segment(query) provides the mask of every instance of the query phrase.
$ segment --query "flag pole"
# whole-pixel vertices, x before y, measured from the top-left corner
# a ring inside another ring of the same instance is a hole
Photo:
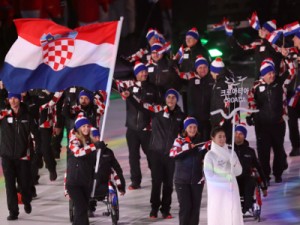
[[[104,136],[105,124],[106,126],[107,112],[109,107],[111,90],[113,77],[115,65],[116,63],[117,54],[119,43],[121,32],[122,25],[124,17],[120,17],[120,20],[119,20],[116,34],[114,46],[115,46],[113,53],[113,60],[112,60],[110,69],[109,74],[106,90],[107,95],[107,99],[105,105],[105,109],[102,124],[100,136],[100,141],[102,141]]]
[[[111,62],[109,73],[108,80],[106,88],[107,97],[105,105],[105,107],[100,134],[100,141],[103,141],[104,133],[107,117],[110,100],[110,98],[112,83],[114,71],[117,55],[122,25],[124,17],[120,17],[117,28],[116,33],[114,45],[115,46],[113,52],[113,59]],[[101,151],[101,149],[97,150],[97,155],[95,169],[95,174],[97,174],[99,167]],[[94,179],[93,187],[91,195],[92,199],[93,198],[95,194],[96,184],[96,179]]]

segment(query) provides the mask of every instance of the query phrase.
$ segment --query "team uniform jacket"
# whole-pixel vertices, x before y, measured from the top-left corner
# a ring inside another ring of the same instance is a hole
[[[170,157],[175,158],[175,168],[174,181],[175,183],[192,184],[198,184],[204,181],[203,176],[203,160],[207,150],[200,145],[193,148],[191,146],[192,143],[197,144],[201,142],[201,139],[199,135],[193,138],[185,137],[179,135],[175,140],[169,154]]]
[[[235,145],[235,147],[234,149],[238,157],[243,169],[242,172],[243,173],[237,177],[251,177],[253,173],[253,169],[256,169],[260,176],[263,182],[261,185],[262,187],[262,189],[267,189],[266,181],[267,181],[265,176],[263,172],[260,164],[256,156],[254,149],[252,149],[249,145],[248,141],[245,140],[243,144],[241,145]]]
[[[210,102],[212,90],[214,84],[214,80],[212,78],[209,74],[202,78],[196,73],[192,72],[186,73],[182,72],[179,76],[183,79],[188,80],[188,85],[187,89],[188,97],[188,115],[195,117],[198,121],[206,121],[210,119]]]
[[[136,81],[133,81],[127,90],[130,92],[130,96],[126,100],[126,127],[138,131],[147,130],[151,130],[151,113],[136,101],[134,98],[135,97],[139,99],[143,102],[153,103],[157,103],[159,100],[159,93],[156,87],[147,81],[140,82]]]
[[[39,127],[42,128],[50,128],[55,127],[57,121],[57,117],[56,113],[57,109],[56,107],[58,102],[63,94],[63,91],[52,93],[42,90],[33,90],[28,92],[28,95],[29,96],[25,97],[25,101],[29,107],[30,112],[34,115],[35,119],[39,119]]]
[[[295,70],[293,62],[287,63],[289,70],[288,68],[289,73],[284,73],[286,74],[280,76],[276,76],[274,82],[270,84],[265,83],[263,79],[261,79],[255,82],[254,85],[248,95],[249,108],[254,110],[255,109],[259,109],[260,111],[254,115],[255,120],[262,124],[275,124],[280,122],[287,117],[287,111],[286,90],[286,86],[290,83],[293,78],[295,74]]]
[[[79,140],[76,136],[76,132],[73,130],[71,130],[69,136],[69,148],[72,154],[69,156],[67,164],[67,176],[66,181],[67,185],[83,185],[81,186],[91,185],[91,183],[93,175],[93,171],[95,163],[95,156],[91,153],[95,152],[96,148],[94,144],[92,143],[89,144],[85,146],[82,146]]]
[[[2,89],[0,89],[0,110],[5,109],[8,103],[7,102],[8,93],[6,89],[4,88]]]
[[[75,120],[77,118],[72,118],[75,116],[70,114],[70,110],[71,106],[76,105],[77,103],[78,96],[80,92],[81,91],[85,89],[83,88],[74,86],[65,90],[63,95],[62,97],[63,101],[62,105],[61,114],[64,119],[64,123],[66,128],[69,130],[73,129]]]
[[[255,102],[255,108],[259,109],[259,112],[254,115],[256,120],[260,123],[267,124],[274,124],[282,122],[283,118],[282,116],[287,114],[284,104],[283,98],[284,92],[283,93],[282,83],[276,80],[271,84],[267,84],[261,79],[259,83],[253,87],[254,99],[249,98],[249,104]]]
[[[119,163],[115,157],[113,151],[108,148],[104,148],[106,149],[101,149],[100,163],[99,164],[98,172],[95,176],[95,177],[97,181],[97,185],[100,185],[106,186],[111,178],[112,173],[115,172],[116,174],[117,175],[113,178],[116,180],[117,186],[119,191],[125,192],[125,180],[124,178],[122,169]],[[97,189],[98,186],[96,186],[96,191]],[[96,194],[97,196],[97,190],[96,192],[95,196]]]
[[[295,69],[295,75],[291,81],[287,86],[287,95],[288,105],[291,107],[295,108],[299,101],[300,95],[300,74],[299,65],[296,71]],[[298,49],[295,49],[294,52],[290,52],[287,58],[291,60],[297,60],[299,53]]]
[[[183,112],[181,111],[180,107],[176,105],[175,109],[172,111],[166,106],[155,105],[153,106],[144,102],[144,107],[153,112],[152,117],[153,115],[152,126],[152,132],[149,144],[149,149],[159,152],[165,155],[169,155],[169,152],[178,133],[182,130],[182,126],[185,116]]]
[[[185,72],[191,72],[195,70],[195,62],[196,58],[198,55],[202,55],[204,57],[209,61],[210,61],[208,50],[201,45],[202,44],[198,42],[195,46],[193,46],[190,48],[184,45],[181,46],[178,51],[174,58],[176,60],[178,60],[180,71]]]
[[[180,80],[176,74],[175,70],[171,67],[170,62],[165,54],[159,61],[155,62],[152,60],[149,61],[147,65],[148,71],[149,82],[154,85],[158,87],[162,93],[163,95],[168,89],[173,88],[177,90],[180,88]]]
[[[1,131],[1,138],[0,153],[1,157],[5,157],[11,159],[30,160],[30,143],[31,135],[36,138],[37,132],[37,125],[34,121],[32,116],[29,113],[25,104],[21,103],[18,115],[15,115],[11,108],[4,109],[0,111],[0,115],[1,125],[0,123]]]
[[[66,98],[63,107],[63,113],[64,117],[69,119],[70,120],[70,128],[71,128],[79,113],[83,114],[88,119],[92,125],[93,126],[98,128],[100,125],[101,116],[103,115],[105,110],[105,106],[104,102],[106,101],[106,92],[104,91],[99,91],[94,94],[92,92],[91,95],[93,95],[94,99],[90,103],[88,106],[84,107],[77,103],[72,96],[72,94],[68,93],[69,97],[66,96]],[[76,90],[73,94],[77,93]],[[78,94],[76,97],[77,98]]]
[[[185,44],[180,47],[177,53],[174,57],[173,60],[175,60],[179,66],[179,70],[182,72],[190,72],[195,71],[195,62],[196,58],[198,55],[202,55],[204,57],[209,61],[210,61],[208,50],[201,45],[202,44],[198,42],[195,46],[193,46],[190,48],[185,45]],[[187,82],[188,81],[183,81],[182,84],[182,91],[186,90]]]

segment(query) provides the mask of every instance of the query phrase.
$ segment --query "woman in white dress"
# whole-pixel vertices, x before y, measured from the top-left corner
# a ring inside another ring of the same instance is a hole
[[[243,220],[240,200],[239,189],[237,184],[236,177],[242,173],[242,168],[235,151],[232,156],[231,148],[226,143],[226,138],[225,131],[221,127],[217,127],[212,130],[211,134],[212,142],[210,151],[208,151],[204,159],[204,172],[207,183],[208,199],[208,205],[207,209],[208,217],[208,225],[244,225]]]

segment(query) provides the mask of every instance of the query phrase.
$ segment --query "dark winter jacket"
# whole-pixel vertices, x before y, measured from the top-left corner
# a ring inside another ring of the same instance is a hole
[[[211,96],[212,90],[214,83],[214,81],[210,75],[209,74],[204,77],[200,79],[198,78],[194,78],[188,81],[187,94],[188,92],[188,115],[194,117],[199,121],[208,121],[210,118],[210,112]]]
[[[202,150],[202,146],[198,146],[191,149],[191,144],[197,144],[202,142],[200,135],[198,135],[191,139],[188,137],[179,136],[174,142],[172,149],[170,151],[170,157],[175,157],[175,165],[174,182],[180,184],[199,184],[203,178],[203,161],[206,151],[207,150]]]
[[[29,91],[25,99],[25,102],[28,106],[31,113],[34,117],[36,119],[38,119],[39,123],[39,125],[43,124],[44,122],[48,120],[48,111],[47,109],[43,110],[40,113],[39,109],[42,105],[49,102],[52,98],[54,94],[55,93],[49,93],[49,94],[44,91],[39,89],[37,89]]]
[[[67,178],[66,183],[67,185],[84,186],[91,186],[93,175],[95,162],[96,156],[95,158],[96,148],[93,143],[89,142],[84,147],[78,138],[77,138],[75,130],[71,130],[69,136],[69,147],[71,154],[69,154],[67,162]]]
[[[8,91],[4,88],[2,89],[0,89],[0,110],[5,109],[7,105],[7,103]]]
[[[117,175],[120,180],[120,183],[119,190],[125,192],[125,180],[124,178],[122,169],[119,163],[115,157],[113,152],[110,148],[106,148],[101,150],[101,153],[99,165],[98,172],[95,176],[95,177],[97,181],[97,185],[101,185],[106,186],[111,177],[112,173],[112,168],[116,173]]]
[[[83,113],[83,116],[87,118],[90,122],[93,127],[98,127],[97,120],[97,106],[91,100],[90,104],[84,107],[79,105],[78,103],[78,99],[79,93],[83,90],[87,91],[88,90],[78,87],[73,87],[66,90],[65,89],[64,96],[64,100],[62,108],[62,116],[63,116],[65,120],[65,124],[68,130],[69,130],[73,129],[75,121],[79,113]],[[90,92],[91,96],[93,96],[93,92]]]
[[[185,45],[185,52],[184,50],[182,61],[179,66],[181,72],[188,72],[195,71],[195,61],[198,55],[202,55],[204,57],[209,61],[210,61],[210,59],[208,51],[206,48],[205,49],[199,41],[197,44],[189,49],[187,49]]]
[[[279,77],[276,77],[275,81],[273,83],[269,84],[263,82],[256,86],[254,90],[254,98],[257,110],[259,108],[259,112],[254,115],[256,122],[260,123],[261,124],[275,124],[279,123],[283,121],[282,115],[284,114],[283,109],[283,94],[284,96],[282,84],[284,84],[283,83]]]
[[[247,140],[245,140],[243,144],[239,145],[236,145],[235,143],[235,147],[234,149],[237,154],[238,157],[243,169],[242,174],[239,176],[237,177],[251,177],[253,169],[256,169],[260,176],[263,182],[262,188],[263,186],[263,188],[267,187],[266,183],[267,181],[260,164],[256,156],[254,149],[250,148]]]
[[[180,79],[176,73],[175,69],[171,66],[167,56],[165,56],[156,62],[151,61],[147,64],[148,72],[149,82],[154,85],[157,86],[162,94],[162,98],[164,101],[164,94],[168,89],[173,88],[177,90],[179,90],[180,86],[181,86]]]
[[[275,66],[275,71],[280,71],[280,65],[282,58],[282,57],[281,53],[277,52],[276,51],[269,41],[266,39],[261,39],[263,40],[262,45],[256,47],[255,50],[255,59],[257,67],[258,68],[260,68],[260,66],[263,60],[264,60],[267,58],[272,58],[274,62]]]
[[[139,99],[143,102],[147,102],[151,104],[153,103],[157,103],[159,100],[159,93],[156,87],[148,82],[149,81],[145,81],[141,82],[137,82],[127,90],[130,92],[130,96],[126,99],[126,127],[137,131],[148,130],[152,129],[151,128],[150,121],[151,123],[151,113],[136,101],[133,96],[137,97]]]
[[[31,134],[33,134],[36,138],[38,128],[32,116],[27,109],[26,105],[20,102],[20,107],[19,111],[17,115],[9,108],[1,110],[0,120],[1,119],[0,125],[1,131],[1,138],[0,153],[1,157],[6,157],[10,159],[20,159],[26,157],[29,153]],[[40,143],[36,143],[37,146]]]
[[[185,117],[184,113],[181,110],[179,106],[176,106],[174,110],[170,111],[166,105],[165,107],[161,107],[162,110],[152,114],[153,118],[152,121],[152,132],[149,144],[149,149],[152,151],[160,152],[161,154],[168,155],[171,148],[173,144],[174,140],[182,129],[183,128],[182,124]]]

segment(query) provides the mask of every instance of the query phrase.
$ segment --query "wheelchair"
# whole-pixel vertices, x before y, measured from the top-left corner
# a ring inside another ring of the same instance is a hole
[[[105,204],[106,206],[106,211],[101,214],[104,216],[111,217],[112,223],[112,225],[117,225],[119,220],[119,208],[118,193],[116,185],[111,179],[108,183],[108,192],[104,194],[105,195],[96,193],[95,197],[90,200],[92,200],[101,202]],[[69,203],[69,214],[70,222],[73,222],[74,215],[75,209],[73,201],[70,198]]]
[[[252,173],[252,177],[256,180],[255,184],[253,196],[252,213],[252,217],[259,222],[261,221],[261,217],[262,201],[261,194],[262,196],[262,190],[261,186],[262,180],[257,171],[258,170],[253,169]],[[244,196],[241,195],[241,204],[243,207],[244,200]],[[250,216],[246,216],[244,217],[248,217]]]

